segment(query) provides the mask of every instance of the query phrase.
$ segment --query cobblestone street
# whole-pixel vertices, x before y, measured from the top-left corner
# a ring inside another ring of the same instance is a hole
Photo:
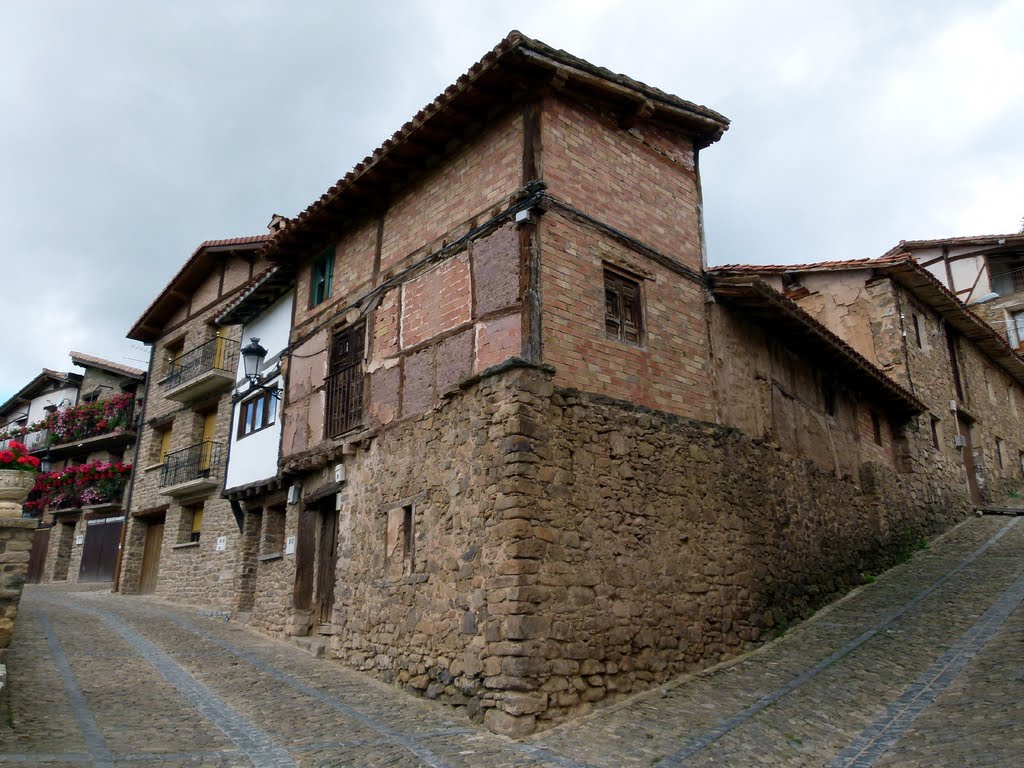
[[[449,710],[209,615],[141,598],[39,586],[26,588],[9,662],[12,729],[0,728],[0,763],[47,766],[112,765],[285,766],[604,766],[1018,766],[1024,761],[1024,530],[1019,518],[987,517],[968,521],[901,565],[844,598],[760,651],[707,672],[649,691],[518,743],[489,733]]]

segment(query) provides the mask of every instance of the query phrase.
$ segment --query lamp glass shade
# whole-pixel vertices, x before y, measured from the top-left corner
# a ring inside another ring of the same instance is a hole
[[[268,351],[260,345],[258,337],[252,337],[250,343],[241,350],[244,371],[246,378],[251,379],[257,378],[260,372],[262,365]]]

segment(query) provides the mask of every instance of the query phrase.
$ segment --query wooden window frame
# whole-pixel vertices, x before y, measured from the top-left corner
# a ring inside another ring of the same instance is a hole
[[[911,313],[913,327],[914,329],[916,344],[919,349],[923,349],[923,344],[919,316],[915,311]]]
[[[313,260],[311,272],[310,295],[310,309],[321,304],[332,296],[333,280],[333,270],[335,258],[335,252],[333,247],[325,250]]]
[[[641,348],[645,342],[644,304],[641,278],[605,265],[603,275],[605,315],[604,324],[606,338]]]
[[[934,416],[930,416],[931,434],[933,448],[940,451],[940,441],[938,433],[938,427],[940,420]]]
[[[838,389],[834,381],[827,377],[823,376],[821,382],[821,388],[823,400],[824,411],[827,416],[833,417],[837,417],[838,413]]]
[[[202,527],[204,519],[205,505],[201,502],[198,503],[183,505],[182,510],[183,518],[180,530],[179,540],[180,544],[197,544],[201,541]]]
[[[875,444],[881,446],[883,445],[882,427],[881,417],[878,412],[871,410],[870,414],[872,430],[872,436]]]
[[[1012,328],[1015,336],[1015,347],[1017,350],[1024,351],[1024,309],[1007,310],[1009,315],[1008,327]]]
[[[239,440],[262,431],[274,425],[278,414],[277,400],[268,391],[261,391],[243,401],[239,404],[238,417],[238,423],[236,431],[236,439]],[[246,430],[248,421],[246,417],[247,410],[253,407],[262,399],[261,427]]]

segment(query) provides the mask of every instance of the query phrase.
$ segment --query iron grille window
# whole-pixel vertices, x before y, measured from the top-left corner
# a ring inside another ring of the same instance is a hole
[[[310,296],[311,307],[315,307],[331,296],[332,290],[334,254],[334,249],[330,248],[318,256],[313,263]]]
[[[326,381],[327,409],[326,428],[328,437],[334,437],[362,424],[363,387],[364,383],[363,363],[365,338],[365,324],[359,323],[335,332],[332,338],[329,374]]]
[[[638,281],[612,271],[604,270],[604,281],[606,306],[605,323],[607,337],[640,346],[642,340],[643,326],[640,286]]]

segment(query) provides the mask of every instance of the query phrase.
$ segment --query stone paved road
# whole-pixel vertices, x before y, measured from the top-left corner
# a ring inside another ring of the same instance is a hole
[[[595,768],[693,766],[1024,766],[1024,519],[987,517],[966,522],[911,560],[823,611],[776,642],[737,661],[637,696],[519,743],[487,733],[447,710],[216,618],[145,599],[43,586],[26,590],[10,656],[12,728],[0,727],[0,764],[51,766],[451,766]]]

